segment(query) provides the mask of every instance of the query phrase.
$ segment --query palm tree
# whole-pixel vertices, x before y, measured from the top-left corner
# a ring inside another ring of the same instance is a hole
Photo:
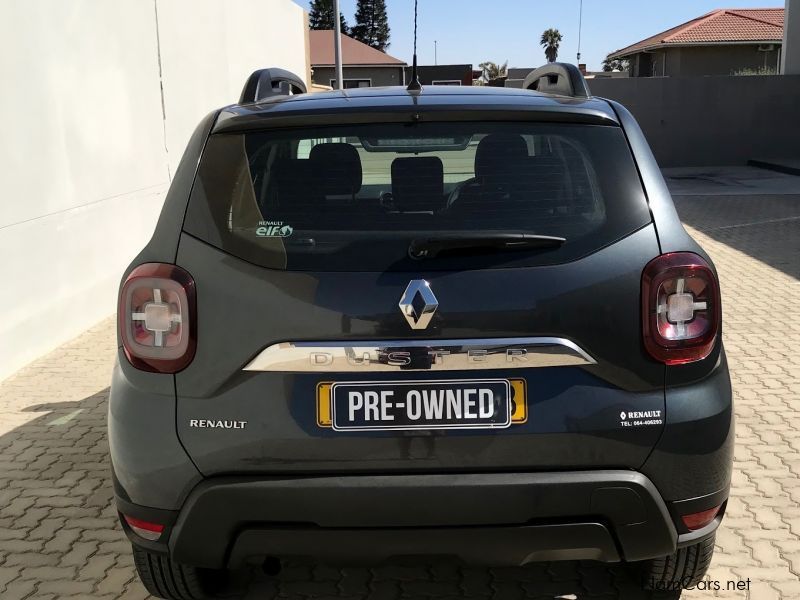
[[[478,65],[482,72],[482,78],[485,82],[506,76],[507,72],[507,61],[501,65],[498,64],[491,61],[486,61]]]
[[[549,28],[542,33],[540,44],[544,48],[546,57],[548,62],[556,62],[558,51],[560,43],[562,40],[562,35],[557,29]]]

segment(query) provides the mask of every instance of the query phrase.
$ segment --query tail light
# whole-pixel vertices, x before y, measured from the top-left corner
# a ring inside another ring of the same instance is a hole
[[[196,308],[195,285],[192,278],[185,270],[173,265],[157,263],[148,263],[136,267],[130,274],[123,285],[119,297],[118,318],[124,352],[130,363],[138,369],[162,373],[175,373],[185,368],[193,359],[196,346]]]
[[[682,516],[681,518],[684,524],[691,532],[702,528],[711,523],[715,519],[721,508],[721,505],[707,510]]]
[[[706,261],[695,253],[677,252],[662,255],[653,260],[645,267],[642,277],[642,309],[644,344],[648,352],[657,360],[669,365],[683,364],[700,360],[708,356],[712,350],[720,327],[721,312],[719,286],[715,275]]]
[[[164,529],[164,525],[150,522],[125,515],[123,515],[125,521],[132,531],[144,539],[151,541],[157,541],[161,536]]]

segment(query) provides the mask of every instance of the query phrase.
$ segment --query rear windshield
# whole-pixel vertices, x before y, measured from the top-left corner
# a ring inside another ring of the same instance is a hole
[[[622,131],[618,127],[543,123],[420,122],[413,124],[379,124],[276,130],[210,136],[198,172],[184,226],[186,232],[250,262],[274,269],[345,271],[413,271],[525,266],[563,262],[585,256],[639,229],[651,220],[635,166]],[[446,252],[420,260],[409,255],[409,246],[416,240],[501,234],[522,233],[566,238],[562,245],[510,251],[487,246]]]

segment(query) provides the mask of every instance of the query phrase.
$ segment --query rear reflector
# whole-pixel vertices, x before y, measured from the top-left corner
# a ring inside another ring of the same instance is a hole
[[[133,532],[144,539],[151,541],[155,541],[159,539],[164,529],[164,525],[149,522],[124,515],[123,516],[126,522]]]
[[[717,506],[717,507],[696,513],[685,515],[681,517],[683,522],[690,531],[692,531],[700,529],[712,522],[717,515],[721,507],[722,506]]]
[[[677,365],[701,360],[711,353],[719,331],[721,318],[719,286],[715,275],[706,261],[697,254],[685,252],[663,254],[647,264],[642,275],[642,320],[644,343],[647,350],[655,359],[669,365]]]
[[[196,312],[195,285],[193,279],[185,270],[173,265],[158,263],[149,263],[135,267],[124,283],[119,295],[118,316],[121,338],[126,357],[133,366],[142,370],[164,373],[175,373],[185,368],[193,360],[196,344]]]

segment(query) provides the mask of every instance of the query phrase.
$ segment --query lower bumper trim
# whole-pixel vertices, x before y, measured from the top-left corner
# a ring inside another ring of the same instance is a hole
[[[200,567],[217,568],[246,561],[248,556],[316,556],[344,561],[405,555],[455,554],[465,560],[517,566],[532,561],[586,558],[605,561],[636,561],[671,554],[676,549],[677,533],[663,499],[650,481],[639,472],[610,470],[566,472],[315,476],[220,477],[205,480],[190,493],[169,535],[168,552],[179,562]]]
[[[420,556],[423,547],[425,556],[445,556],[456,557],[468,564],[478,564],[488,566],[519,566],[533,562],[560,560],[594,560],[606,562],[620,562],[620,557],[611,534],[603,523],[577,523],[508,527],[488,527],[429,529],[424,528],[380,529],[345,529],[327,530],[319,528],[280,528],[250,529],[238,534],[227,564],[227,568],[238,568],[247,564],[261,564],[266,557],[275,556],[283,558],[310,557],[331,564],[374,564],[397,557]]]

